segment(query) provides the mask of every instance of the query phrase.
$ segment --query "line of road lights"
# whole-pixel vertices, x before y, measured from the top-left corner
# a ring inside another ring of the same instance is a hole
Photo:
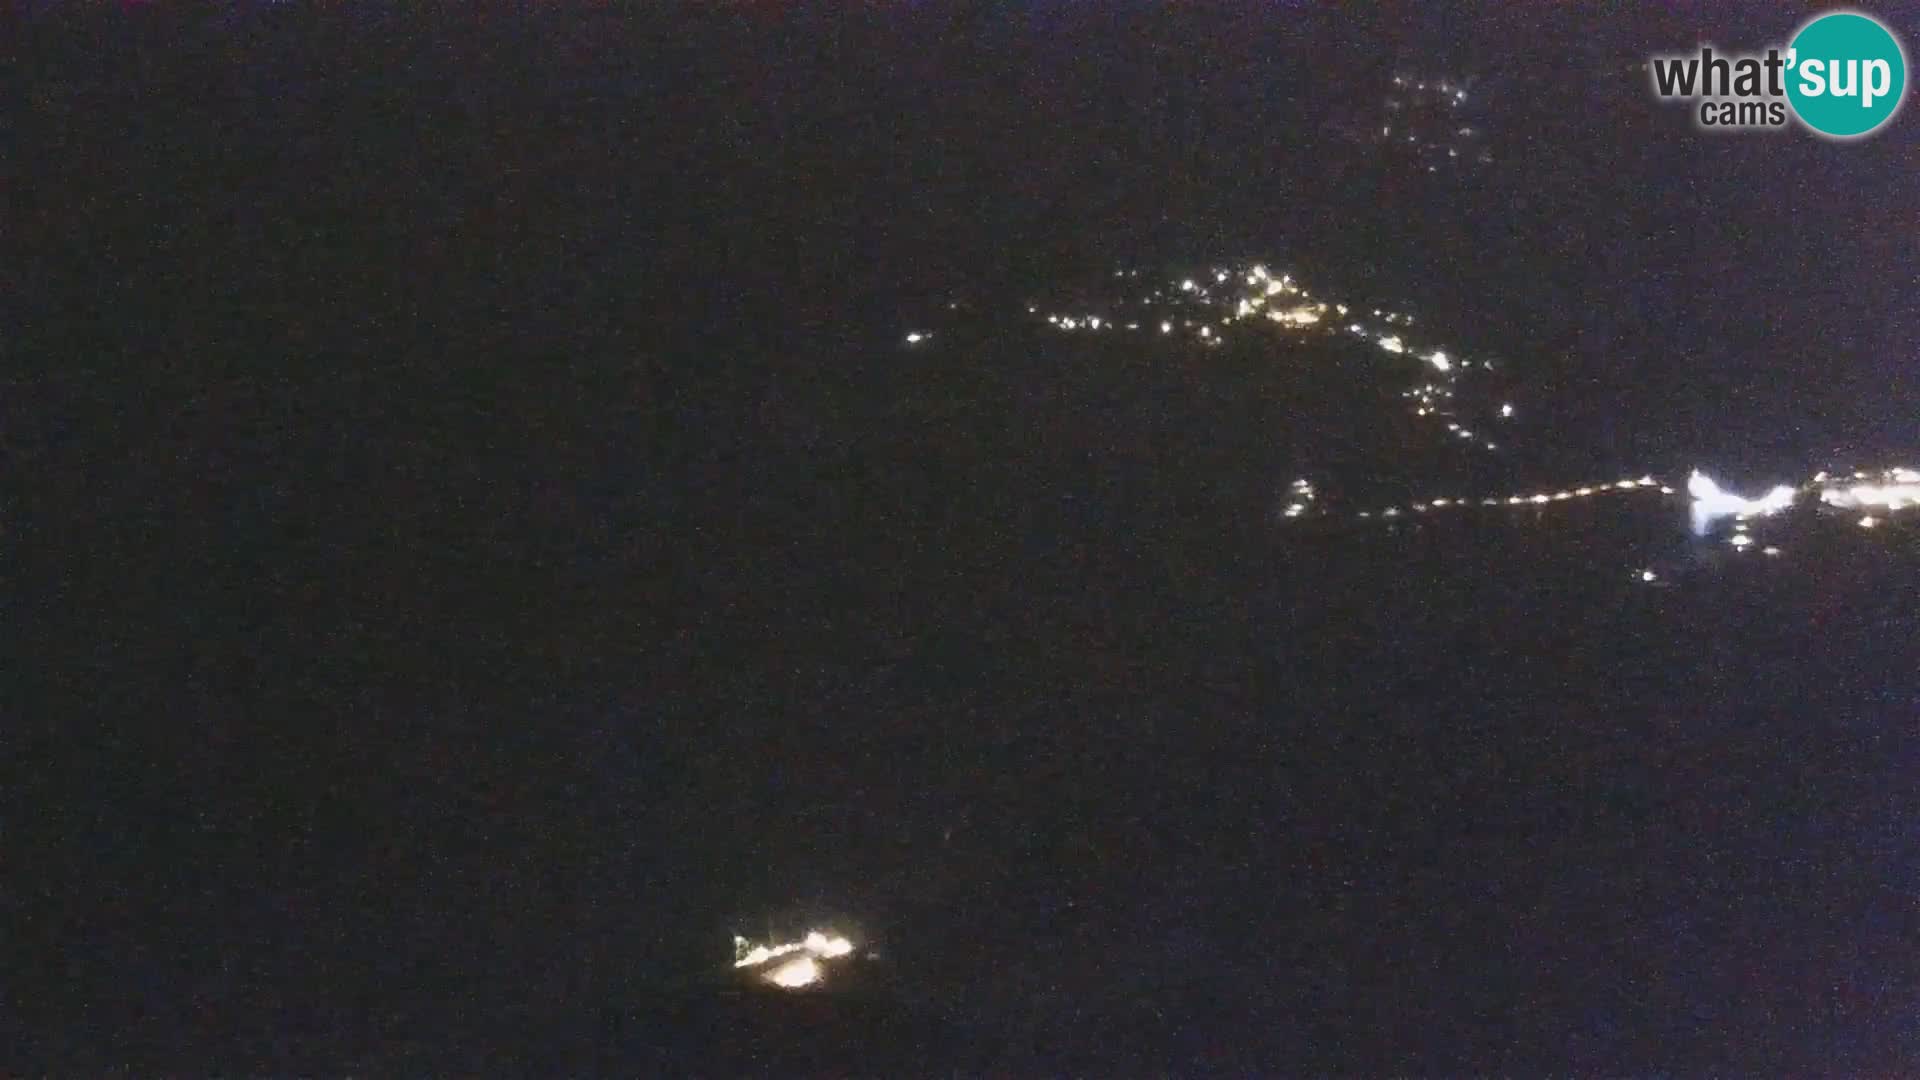
[[[1818,488],[1823,503],[1840,508],[1875,508],[1889,513],[1920,505],[1920,472],[1898,467],[1884,471],[1877,477],[1862,471],[1838,482],[1823,471],[1802,487],[1781,486],[1754,500],[1730,494],[1696,471],[1689,480],[1695,533],[1704,535],[1713,521],[1732,516],[1738,524],[1728,543],[1742,552],[1754,544],[1746,528],[1747,519],[1771,515],[1791,505],[1804,488]],[[1264,266],[1256,265],[1242,273],[1216,268],[1209,284],[1187,277],[1171,288],[1202,303],[1213,303],[1212,287],[1242,279],[1253,292],[1236,297],[1221,323],[1259,317],[1282,326],[1303,330],[1319,326],[1330,312],[1346,319],[1350,306],[1317,301],[1289,275],[1273,276]],[[1537,507],[1614,494],[1655,491],[1668,498],[1679,492],[1650,475],[1547,492],[1476,498],[1440,497],[1410,504],[1405,511],[1418,514],[1462,508]],[[1411,349],[1400,333],[1375,331],[1356,321],[1345,324],[1349,335],[1369,340],[1385,354],[1419,358],[1449,383],[1463,365],[1443,348],[1421,355]],[[1063,331],[1153,330],[1137,321],[1119,322],[1099,315],[1055,315],[1044,316],[1047,324]],[[1453,388],[1428,382],[1404,394],[1416,402],[1415,415],[1450,417],[1440,402],[1453,398]],[[1308,480],[1295,480],[1283,517],[1305,517],[1316,504],[1316,494]],[[1178,329],[1191,330],[1202,344],[1219,347],[1226,339],[1211,323],[1181,318]],[[1357,520],[1396,519],[1404,513],[1398,505],[1355,513]],[[1475,431],[1450,418],[1445,427],[1457,440],[1476,441]],[[1413,317],[1374,309],[1372,315],[1390,325],[1413,325]],[[935,336],[929,331],[911,331],[905,338],[909,347],[924,344]],[[1871,512],[1857,519],[1859,527],[1873,529],[1884,520]],[[1157,322],[1158,334],[1169,337],[1177,331],[1172,318]],[[1266,308],[1269,299],[1280,297],[1297,298],[1289,308]],[[1502,403],[1497,411],[1500,420],[1516,415],[1512,403]],[[1169,299],[1158,289],[1140,303],[1148,305]],[[1140,270],[1119,270],[1115,278],[1138,279]],[[1498,450],[1498,443],[1481,439],[1485,450]],[[1777,557],[1779,548],[1767,546],[1762,553]],[[1038,308],[1028,306],[1028,314],[1038,316]]]
[[[1636,479],[1625,479],[1606,484],[1587,485],[1558,491],[1492,497],[1466,498],[1441,497],[1409,504],[1404,512],[1400,506],[1391,506],[1379,511],[1365,510],[1356,512],[1355,520],[1392,519],[1401,517],[1405,511],[1419,514],[1454,509],[1541,506],[1606,495],[1655,489],[1665,496],[1677,494],[1673,488],[1661,484],[1650,475]]]
[[[1723,491],[1710,478],[1696,470],[1690,475],[1688,493],[1692,500],[1693,532],[1706,537],[1717,520],[1731,517],[1736,524],[1725,542],[1738,553],[1750,550],[1758,544],[1749,530],[1751,521],[1775,515],[1792,506],[1805,491],[1818,490],[1822,503],[1841,509],[1872,508],[1889,514],[1920,507],[1920,471],[1894,467],[1875,476],[1863,471],[1854,472],[1849,479],[1837,480],[1822,471],[1803,487],[1779,486],[1760,497],[1748,498]],[[1585,486],[1556,492],[1477,499],[1439,498],[1409,505],[1413,513],[1468,507],[1536,507],[1613,493],[1655,490],[1667,498],[1679,493],[1648,475],[1637,479],[1623,479],[1608,485]],[[1295,480],[1296,500],[1288,506],[1286,518],[1303,516],[1312,500],[1309,481]],[[1380,511],[1359,511],[1356,519],[1394,519],[1403,515],[1399,506]],[[1869,512],[1856,520],[1859,528],[1876,529],[1885,519]],[[1635,572],[1642,584],[1657,585],[1661,576],[1650,567]],[[1779,546],[1765,545],[1758,550],[1769,559],[1784,554]],[[1303,491],[1310,493],[1304,501],[1297,494]]]

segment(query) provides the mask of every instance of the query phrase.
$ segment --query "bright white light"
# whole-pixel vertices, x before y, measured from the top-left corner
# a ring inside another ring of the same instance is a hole
[[[734,966],[738,968],[758,966],[776,958],[798,951],[805,946],[800,943],[789,943],[777,947],[757,946],[738,955]]]
[[[1403,342],[1397,335],[1390,335],[1378,339],[1379,346],[1390,353],[1399,354],[1404,353],[1405,349]]]
[[[1744,533],[1739,533],[1730,538],[1729,543],[1737,549],[1744,549],[1750,546],[1753,542],[1751,536]]]
[[[1861,518],[1859,522],[1860,527],[1870,529],[1876,527],[1878,523],[1878,519],[1870,515]]]
[[[1657,579],[1657,574],[1651,569],[1641,571],[1640,580],[1645,583],[1651,583]]]
[[[1181,290],[1187,292],[1192,292],[1196,291],[1197,287],[1196,283],[1190,279],[1186,279],[1181,284]]]
[[[931,333],[911,332],[906,336],[906,340],[909,345],[918,344],[931,338]]]
[[[1514,415],[1514,411],[1513,407],[1510,403],[1501,405],[1500,414],[1502,418],[1509,418]]]
[[[1203,338],[1210,338],[1212,335],[1212,330],[1210,326],[1202,326],[1200,330],[1199,336]]]
[[[1770,557],[1778,557],[1781,553],[1781,549],[1774,546],[1768,546],[1763,549],[1763,554]]]
[[[812,956],[801,956],[782,965],[765,976],[767,981],[784,988],[792,989],[807,986],[818,982],[821,977],[821,969]]]
[[[815,930],[808,933],[802,940],[774,945],[751,945],[745,938],[735,937],[735,968],[756,967],[786,956],[803,951],[809,955],[800,958],[811,962],[813,958],[832,959],[849,955],[855,948],[849,939]],[[812,981],[819,976],[816,971],[806,982]],[[793,967],[795,962],[783,966],[783,971]]]
[[[1427,357],[1428,362],[1441,372],[1446,372],[1450,370],[1452,365],[1451,361],[1444,351],[1437,350]]]
[[[825,958],[837,958],[850,954],[855,946],[845,937],[829,936],[817,931],[811,931],[804,940],[804,945],[807,950],[815,955]]]
[[[1776,513],[1792,505],[1797,493],[1794,488],[1785,485],[1777,486],[1760,499],[1749,499],[1722,491],[1712,479],[1696,470],[1690,474],[1688,489],[1694,501],[1691,511],[1692,527],[1696,536],[1705,536],[1715,520],[1730,516],[1764,516]],[[1638,482],[1623,481],[1620,487],[1638,486]]]
[[[1163,321],[1160,325],[1160,329],[1161,333],[1166,334],[1172,333],[1173,329],[1171,322]]]
[[[1300,326],[1310,326],[1319,323],[1322,317],[1321,310],[1311,306],[1303,305],[1286,311],[1269,311],[1268,316],[1271,320],[1285,325]]]
[[[1097,330],[1101,328],[1102,323],[1100,317],[1091,317],[1089,320],[1089,324],[1091,328]]]
[[[1855,484],[1845,488],[1827,488],[1822,491],[1821,500],[1827,504],[1844,509],[1878,507],[1896,511],[1910,505],[1920,505],[1920,482],[1882,485]],[[1896,478],[1906,470],[1894,472]]]

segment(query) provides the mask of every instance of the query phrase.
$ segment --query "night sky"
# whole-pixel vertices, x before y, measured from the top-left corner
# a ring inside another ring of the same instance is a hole
[[[0,20],[8,48],[0,447],[14,479],[0,531],[11,566],[4,834],[9,1067],[22,1071],[986,1074],[1906,1073],[1920,1064],[1918,544],[1911,515],[1870,530],[1807,505],[1765,535],[1773,561],[1687,535],[1685,503],[1386,525],[1276,522],[1290,480],[1312,471],[1341,509],[1407,500],[1441,479],[1487,494],[1702,469],[1747,493],[1828,471],[1920,465],[1920,128],[1910,109],[1869,140],[1701,132],[1636,69],[1654,53],[1781,44],[1819,5],[1259,4],[162,4],[29,4]],[[1497,388],[1524,403],[1506,456],[1461,470],[1430,461],[1396,391],[1334,346],[1128,344],[1050,333],[1028,306],[1104,302],[1119,267],[1165,279],[1251,261],[1292,269],[1327,294],[1419,313],[1421,331],[1499,363]],[[1370,136],[1399,73],[1464,80],[1487,165],[1431,171]],[[797,996],[737,984],[728,942],[831,925],[861,943],[853,976]],[[1911,43],[1920,19],[1891,3],[1870,10]]]

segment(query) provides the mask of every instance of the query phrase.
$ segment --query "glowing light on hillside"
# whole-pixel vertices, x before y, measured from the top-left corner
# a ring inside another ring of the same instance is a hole
[[[1284,311],[1270,311],[1267,316],[1273,321],[1287,325],[1302,327],[1317,325],[1323,317],[1320,309],[1312,306],[1304,305]]]
[[[1760,499],[1750,499],[1724,491],[1710,478],[1696,470],[1689,475],[1688,490],[1694,501],[1691,512],[1692,527],[1696,535],[1705,536],[1716,520],[1727,517],[1746,517],[1771,515],[1792,506],[1797,494],[1796,489],[1785,485],[1777,486]],[[1639,486],[1639,482],[1623,481],[1620,486]],[[1648,476],[1647,482],[1650,486],[1654,482]]]
[[[822,961],[846,957],[854,951],[854,943],[842,936],[814,930],[798,941],[769,945],[756,945],[738,936],[734,938],[736,970],[775,965],[757,975],[773,985],[791,989],[817,984],[825,978],[827,970]]]
[[[851,941],[843,937],[829,936],[817,930],[808,933],[803,942],[804,947],[812,954],[828,959],[842,957],[851,953],[854,947]]]
[[[821,968],[812,956],[800,956],[780,966],[765,976],[768,982],[787,989],[795,989],[818,983],[821,978]]]

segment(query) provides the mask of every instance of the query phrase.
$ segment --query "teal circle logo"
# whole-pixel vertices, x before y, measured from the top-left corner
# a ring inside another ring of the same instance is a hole
[[[1788,60],[1787,97],[1797,116],[1815,131],[1838,139],[1868,135],[1891,119],[1901,104],[1906,88],[1906,59],[1899,41],[1878,21],[1858,13],[1842,12],[1825,15],[1808,23],[1791,42]]]

